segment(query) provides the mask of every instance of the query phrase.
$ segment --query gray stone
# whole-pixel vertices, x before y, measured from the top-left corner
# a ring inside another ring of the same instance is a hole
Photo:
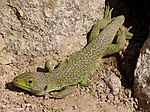
[[[147,39],[142,48],[140,51],[140,53],[137,64],[136,69],[134,75],[134,94],[135,96],[138,100],[139,105],[143,108],[150,110],[150,34],[148,38],[149,39]]]
[[[103,17],[103,12],[105,4],[104,5],[104,0],[47,0],[8,0],[1,0],[0,7],[0,16],[1,20],[0,23],[0,34],[2,34],[5,40],[5,45],[6,43],[5,50],[8,52],[16,53],[16,54],[28,56],[35,56],[33,57],[42,56],[48,54],[57,54],[63,57],[72,53],[77,50],[81,49],[86,43],[86,35],[90,30],[92,26],[96,20]]]
[[[116,76],[113,72],[109,71],[108,70],[106,78],[104,79],[108,86],[110,88],[112,93],[114,94],[112,95],[116,95],[120,92],[121,86],[121,82],[120,78]]]

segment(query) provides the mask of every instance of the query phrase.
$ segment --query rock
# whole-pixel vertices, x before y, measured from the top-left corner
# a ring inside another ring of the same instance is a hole
[[[14,59],[12,55],[10,54],[1,54],[0,57],[0,64],[4,65],[9,64],[11,64]]]
[[[113,72],[109,71],[107,73],[107,77],[104,78],[106,79],[104,79],[107,84],[111,90],[111,92],[114,94],[112,95],[117,95],[119,92],[121,88],[121,82],[120,78],[116,76]]]
[[[0,5],[0,12],[1,16],[0,27],[0,32],[4,37],[6,46],[5,49],[7,52],[11,52],[15,54],[19,52],[20,55],[25,55],[30,58],[32,56],[37,57],[42,55],[46,55],[49,53],[53,55],[57,53],[60,57],[64,57],[71,54],[76,51],[82,48],[86,43],[86,35],[90,30],[92,26],[96,20],[103,17],[103,10],[105,5],[103,0],[89,0],[85,1],[81,0],[44,0],[45,1],[37,0],[16,0],[11,1],[3,0]]]
[[[5,43],[3,37],[2,39],[2,35],[0,35],[0,51],[5,47]]]
[[[144,44],[141,50],[140,49],[140,54],[138,60],[136,68],[134,75],[134,95],[138,100],[139,106],[145,109],[146,109],[150,110],[150,34],[149,32],[149,36],[148,38]]]

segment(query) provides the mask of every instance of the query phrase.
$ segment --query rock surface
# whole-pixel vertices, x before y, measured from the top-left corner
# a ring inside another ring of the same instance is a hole
[[[60,54],[63,56],[70,54],[75,51],[78,50],[86,44],[86,35],[89,31],[94,23],[98,18],[102,18],[103,14],[104,4],[104,0],[86,0],[88,1],[80,0],[41,0],[13,0],[8,1],[6,0],[2,0],[0,6],[1,7],[0,12],[1,13],[0,18],[1,18],[0,25],[0,34],[2,34],[5,40],[6,45],[5,47],[5,51],[15,53],[21,55],[27,55],[31,57],[35,57],[48,54],[48,53],[55,54]]]
[[[138,60],[137,65],[134,76],[134,94],[138,100],[138,102],[140,106],[149,110],[150,110],[150,34],[148,38],[149,39],[147,39],[142,48],[140,52],[140,54]]]
[[[114,94],[112,95],[117,95],[121,89],[121,82],[120,78],[116,76],[113,72],[109,71],[107,73],[107,77],[104,78],[105,81],[108,86],[111,90],[111,92]]]
[[[5,43],[3,37],[2,39],[2,35],[0,35],[0,51],[3,50],[4,46],[5,48]]]

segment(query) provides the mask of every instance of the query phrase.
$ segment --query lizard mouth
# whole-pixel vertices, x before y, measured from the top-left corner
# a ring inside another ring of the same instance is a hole
[[[14,79],[13,82],[13,84],[19,88],[29,91],[30,91],[30,87],[25,84],[18,82],[17,79]]]

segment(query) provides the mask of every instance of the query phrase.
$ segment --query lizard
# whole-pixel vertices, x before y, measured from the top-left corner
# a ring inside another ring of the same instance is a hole
[[[110,7],[106,7],[103,19],[99,19],[93,26],[90,33],[87,45],[83,48],[81,50],[77,51],[70,55],[70,57],[66,59],[62,62],[56,67],[52,66],[53,65],[51,61],[47,60],[45,63],[45,68],[49,71],[47,72],[37,72],[27,71],[17,76],[12,80],[13,84],[20,88],[30,92],[35,95],[38,96],[43,96],[49,93],[50,93],[53,98],[63,98],[71,93],[75,85],[86,86],[88,86],[87,80],[88,76],[94,72],[99,64],[100,64],[98,60],[102,59],[104,57],[118,52],[125,49],[126,44],[127,40],[132,38],[133,34],[128,31],[130,30],[126,28],[123,26],[124,20],[125,22],[125,17],[122,15],[112,18],[111,19],[111,15],[113,8],[110,11]],[[113,42],[116,37],[116,41],[114,44]]]

